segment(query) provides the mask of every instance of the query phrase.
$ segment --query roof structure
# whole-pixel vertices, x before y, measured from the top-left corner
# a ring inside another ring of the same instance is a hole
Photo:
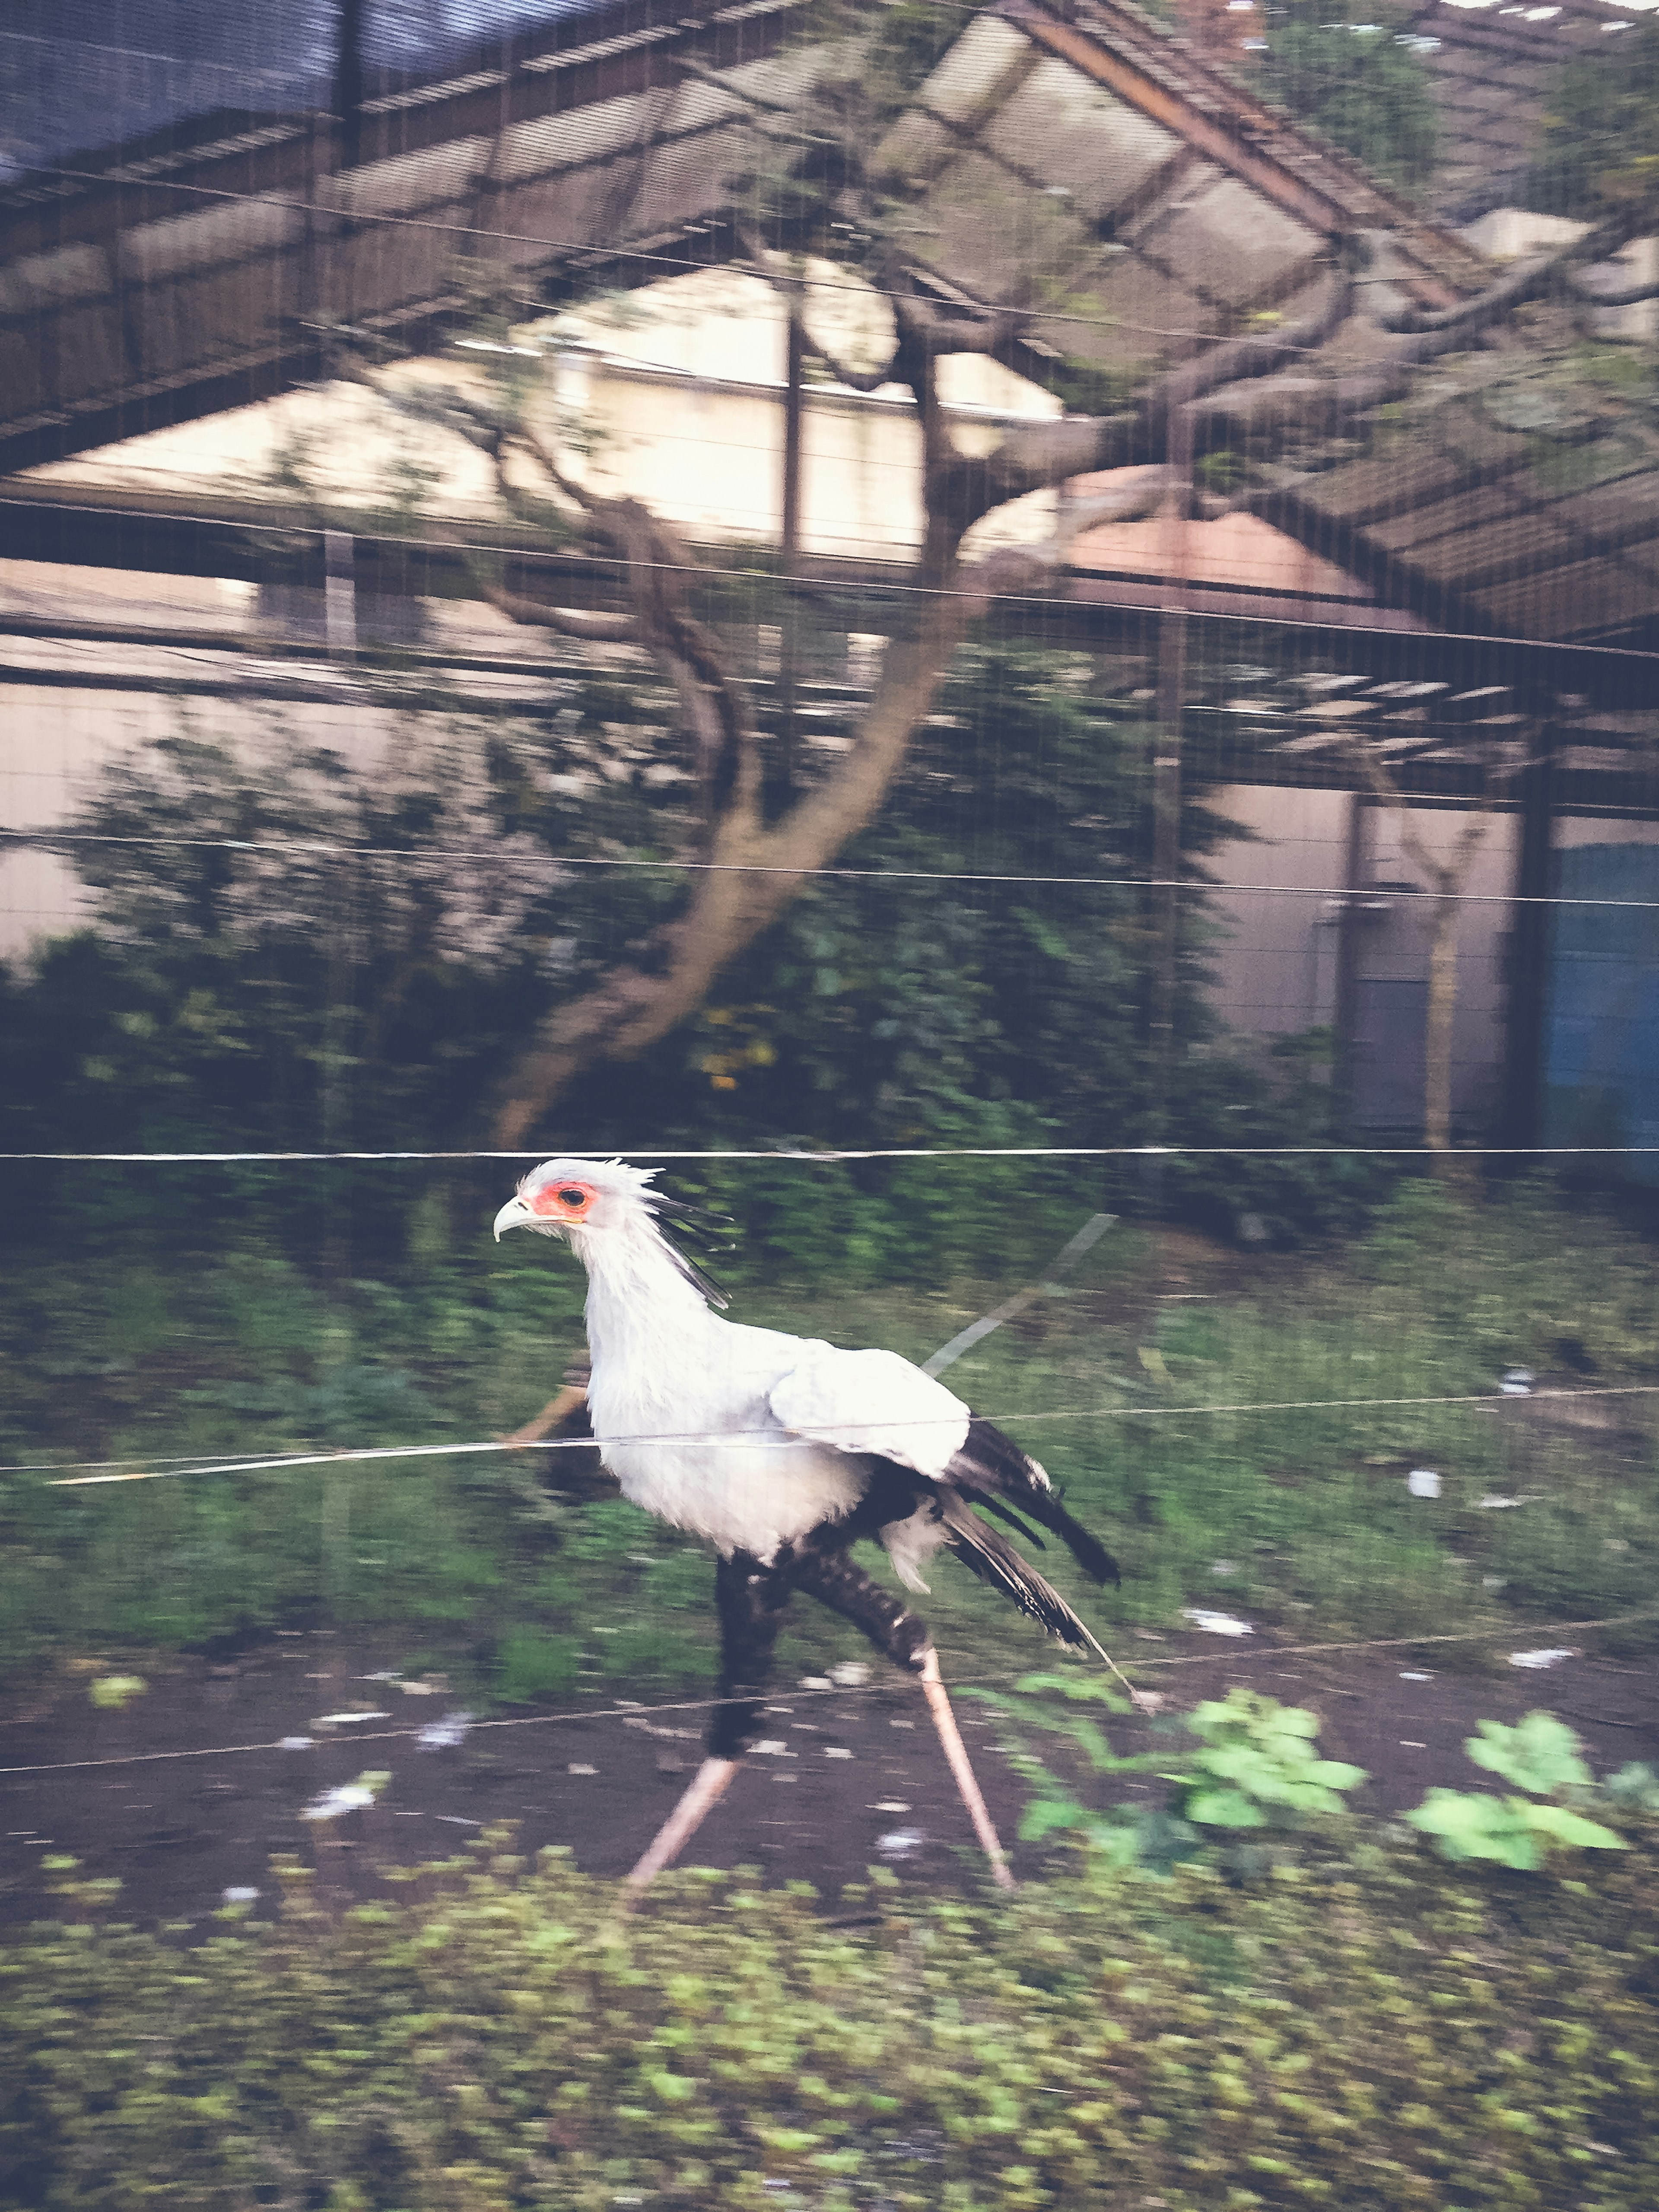
[[[288,388],[319,373],[331,327],[421,342],[465,308],[459,262],[484,260],[554,293],[586,274],[635,283],[738,252],[727,180],[744,158],[750,105],[810,99],[817,57],[795,38],[804,0],[623,0],[489,51],[440,80],[404,82],[363,103],[352,147],[328,115],[276,116],[225,137],[116,150],[82,168],[41,171],[0,193],[0,471],[15,470]],[[1024,327],[1029,369],[1041,377],[1062,356],[1110,391],[1268,317],[1294,318],[1313,293],[1339,237],[1382,241],[1393,298],[1432,312],[1490,283],[1489,261],[1122,0],[1002,0],[973,15],[888,137],[883,158],[909,183],[915,264],[942,297],[995,302],[1032,283],[1055,304]],[[1652,642],[1659,614],[1659,420],[1645,392],[1586,380],[1571,335],[1542,325],[1517,341],[1429,364],[1378,440],[1316,441],[1273,463],[1256,488],[1256,512],[1359,578],[1386,605],[1438,625],[1514,635]],[[1527,27],[1440,3],[1432,17],[1443,55],[1515,44],[1530,53],[1555,18]]]
[[[1404,32],[1425,64],[1441,116],[1440,158],[1429,194],[1429,207],[1443,222],[1471,222],[1494,207],[1525,203],[1525,180],[1555,76],[1564,64],[1582,55],[1607,53],[1656,0],[1420,0]]]
[[[457,264],[467,258],[570,278],[595,265],[634,283],[731,253],[726,179],[743,158],[748,97],[787,105],[813,81],[812,51],[787,44],[802,0],[622,0],[480,55],[442,80],[405,82],[365,102],[352,139],[325,112],[244,118],[228,135],[204,125],[24,177],[0,194],[0,475],[269,394],[318,374],[331,325],[417,343],[466,306]],[[1036,233],[1100,303],[1103,357],[1139,361],[1193,343],[1294,291],[1328,236],[1357,227],[1391,231],[1439,305],[1480,281],[1480,259],[1336,155],[1199,62],[1130,7],[1006,0],[971,21],[907,125],[907,152],[944,227],[935,259],[952,283],[997,285],[997,261]],[[993,226],[973,207],[975,174],[992,178],[1001,201]]]

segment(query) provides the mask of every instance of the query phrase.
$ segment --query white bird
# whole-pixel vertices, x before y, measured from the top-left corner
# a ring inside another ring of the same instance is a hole
[[[660,1218],[698,1212],[652,1188],[653,1170],[566,1157],[532,1169],[495,1218],[495,1237],[515,1227],[566,1238],[587,1271],[588,1419],[604,1462],[632,1503],[714,1545],[723,1652],[719,1694],[702,1770],[629,1878],[641,1887],[674,1858],[730,1782],[756,1734],[781,1614],[793,1590],[805,1590],[853,1622],[890,1660],[920,1677],[953,1773],[998,1881],[1012,1880],[953,1719],[927,1626],[852,1561],[854,1542],[877,1537],[907,1589],[926,1593],[926,1562],[945,1546],[1062,1642],[1106,1654],[1067,1601],[981,1515],[988,1512],[1041,1547],[1030,1522],[1060,1537],[1097,1583],[1119,1578],[1110,1554],[1063,1509],[1043,1468],[933,1377],[889,1350],[852,1350],[722,1319],[725,1299],[690,1258],[664,1235]]]

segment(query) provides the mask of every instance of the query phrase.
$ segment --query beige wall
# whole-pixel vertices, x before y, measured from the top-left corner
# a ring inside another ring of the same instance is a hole
[[[1335,1016],[1338,902],[1345,878],[1350,797],[1340,792],[1235,786],[1217,794],[1215,807],[1254,836],[1218,848],[1206,861],[1212,876],[1238,889],[1216,893],[1212,905],[1224,931],[1214,950],[1215,1004],[1231,1028],[1267,1040],[1333,1023]],[[1504,1054],[1504,951],[1516,861],[1518,817],[1495,815],[1470,866],[1459,924],[1457,1018],[1454,1062],[1454,1110],[1461,1116],[1478,1117],[1488,1106]],[[1368,881],[1379,890],[1358,929],[1358,971],[1361,980],[1417,981],[1427,977],[1427,903],[1379,887],[1419,879],[1401,846],[1402,809],[1370,809]],[[1436,854],[1448,848],[1462,823],[1461,815],[1448,809],[1410,809],[1419,836]]]
[[[489,368],[521,368],[535,386],[531,416],[558,439],[574,476],[610,494],[635,493],[696,540],[776,541],[781,525],[786,310],[777,292],[758,278],[725,270],[696,272],[644,289],[610,312],[565,316],[443,358],[402,364],[394,379],[404,385],[447,381],[483,391]],[[488,461],[459,437],[403,416],[361,385],[334,383],[132,440],[30,472],[46,482],[179,491],[194,487],[273,497],[284,462],[298,465],[308,483],[340,506],[383,507],[400,472],[426,471],[425,512],[479,520],[496,511]],[[803,540],[810,551],[900,557],[920,542],[920,445],[913,401],[896,386],[867,396],[837,385],[809,386],[803,428]],[[1056,416],[1059,403],[991,361],[970,356],[943,364],[940,386],[959,444],[988,451],[1011,424]],[[878,301],[820,273],[807,313],[856,362],[875,358]],[[1054,495],[1044,493],[1008,507],[982,525],[974,542],[1023,542],[1050,534]]]

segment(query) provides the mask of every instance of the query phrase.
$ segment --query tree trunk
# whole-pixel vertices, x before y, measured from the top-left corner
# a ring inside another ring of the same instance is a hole
[[[1453,1055],[1455,1017],[1458,902],[1443,895],[1436,897],[1431,933],[1425,1037],[1425,1142],[1435,1155],[1450,1154]],[[1449,1178],[1453,1164],[1436,1158],[1436,1174]]]
[[[822,868],[873,818],[904,756],[912,731],[929,710],[940,678],[981,596],[957,587],[921,592],[916,633],[889,641],[878,683],[853,750],[830,781],[799,801],[769,831],[761,823],[758,794],[750,782],[719,822],[706,863],[696,872],[686,911],[657,934],[647,961],[621,969],[583,997],[556,1011],[509,1075],[495,1123],[495,1141],[502,1150],[517,1150],[577,1076],[593,1064],[634,1060],[696,1011],[721,970],[752,943]],[[949,577],[954,546],[937,544],[923,569]]]

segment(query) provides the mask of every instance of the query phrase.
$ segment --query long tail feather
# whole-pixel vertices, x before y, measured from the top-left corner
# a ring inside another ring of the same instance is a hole
[[[977,1577],[1010,1598],[1058,1641],[1074,1648],[1089,1648],[1107,1657],[1097,1638],[1059,1592],[962,1499],[945,1492],[940,1498],[941,1517],[948,1531],[951,1549]]]
[[[1084,1571],[1100,1585],[1121,1580],[1118,1563],[1097,1540],[1065,1510],[1042,1467],[989,1421],[976,1417],[970,1421],[967,1436],[945,1473],[945,1480],[970,1494],[976,1504],[1008,1520],[1003,1500],[1065,1543]]]

